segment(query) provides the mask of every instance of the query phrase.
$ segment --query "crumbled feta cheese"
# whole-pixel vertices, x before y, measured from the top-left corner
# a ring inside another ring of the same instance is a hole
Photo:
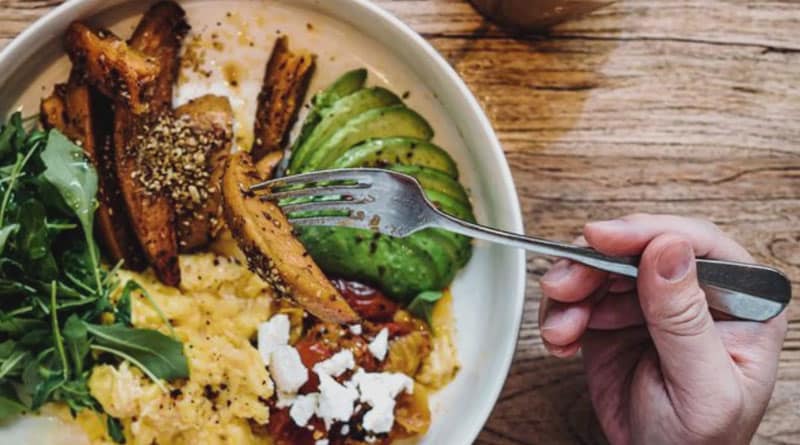
[[[286,408],[291,407],[294,402],[295,402],[297,398],[297,394],[293,393],[285,393],[281,391],[277,391],[277,399],[276,408]]]
[[[322,440],[317,440],[315,443],[315,445],[329,445],[329,440],[327,439],[320,439]]]
[[[284,314],[277,314],[268,321],[263,323],[258,326],[257,343],[259,352],[265,365],[268,367],[272,352],[279,346],[287,345],[290,337],[290,322],[288,316]]]
[[[318,393],[312,393],[310,394],[298,396],[291,407],[290,412],[290,416],[297,426],[303,427],[306,426],[311,418],[314,414],[318,403],[319,395]]]
[[[394,423],[395,398],[403,391],[413,393],[413,379],[401,373],[368,373],[360,370],[352,377],[352,382],[358,386],[361,401],[370,405],[371,409],[365,414],[362,422],[365,430],[378,434],[389,433]]]
[[[355,325],[351,325],[349,328],[350,332],[354,335],[361,335],[363,332],[362,326],[359,324]]]
[[[394,422],[394,417],[395,399],[380,399],[380,402],[372,407],[364,416],[362,420],[362,425],[365,430],[378,434],[389,433],[392,429]]]
[[[340,430],[341,435],[346,436],[349,434],[350,430],[350,428],[348,424],[343,424]]]
[[[334,377],[338,377],[344,373],[345,371],[353,369],[356,365],[353,353],[349,350],[342,350],[326,360],[316,364],[313,369],[317,374],[325,374]]]
[[[308,373],[306,368],[303,364],[299,354],[295,348],[287,345],[282,345],[275,349],[271,356],[269,370],[278,390],[285,393],[296,393],[300,388],[308,379]]]
[[[389,333],[387,328],[383,328],[368,346],[370,353],[376,358],[381,361],[385,359],[388,349],[388,337]]]
[[[316,415],[324,421],[327,429],[329,430],[334,421],[349,421],[354,411],[354,403],[359,398],[359,394],[354,384],[349,384],[341,385],[328,375],[324,374],[319,374],[320,382],[319,388],[320,392]]]

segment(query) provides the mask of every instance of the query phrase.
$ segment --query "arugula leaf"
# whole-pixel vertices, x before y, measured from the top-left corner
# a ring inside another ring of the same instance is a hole
[[[186,378],[189,374],[188,363],[183,351],[182,343],[155,330],[130,328],[120,325],[112,325],[108,326],[89,324],[87,322],[86,326],[89,332],[94,335],[97,346],[93,345],[93,348],[120,356],[137,366],[155,382],[163,387],[159,380],[171,380],[177,378]]]
[[[93,235],[94,214],[97,207],[96,197],[98,189],[98,178],[97,173],[86,158],[81,148],[73,143],[65,136],[56,130],[50,130],[47,145],[40,157],[46,168],[42,176],[58,189],[64,201],[75,213],[82,226],[94,269],[98,294],[102,293],[102,282],[99,271],[99,257]]]
[[[0,385],[0,421],[1,421],[10,417],[24,412],[27,408],[19,401],[16,393],[11,385]]]
[[[89,352],[89,346],[88,331],[85,325],[78,316],[73,314],[67,319],[62,333],[64,338],[64,344],[72,360],[74,371],[77,376],[83,372],[86,357]]]
[[[122,293],[115,306],[115,322],[116,322],[128,327],[132,326],[132,304],[131,295],[132,287],[127,285],[133,282],[129,281],[123,289]]]
[[[16,232],[19,228],[19,224],[10,224],[6,226],[1,228],[0,229],[0,254],[2,254],[4,250],[9,237]]]
[[[421,293],[411,302],[407,308],[408,311],[420,318],[423,318],[427,322],[429,326],[432,325],[432,314],[435,304],[444,296],[443,292],[437,291],[426,291]]]
[[[85,230],[91,232],[93,227],[94,215],[97,206],[95,197],[98,189],[98,179],[97,174],[86,158],[81,148],[73,143],[57,130],[51,130],[48,137],[47,146],[40,156],[46,168],[43,174],[46,179],[58,189],[65,202],[75,213]]]
[[[126,283],[122,291],[120,299],[117,305],[119,309],[120,302],[127,302],[128,319],[130,319],[130,307],[131,295],[133,291],[137,291],[141,293],[152,307],[165,325],[166,325],[172,338],[177,339],[176,334],[169,320],[145,288],[135,281],[129,280]]]
[[[21,205],[19,213],[20,229],[16,237],[16,242],[19,250],[28,260],[35,276],[43,280],[49,281],[56,278],[58,273],[58,267],[51,251],[51,241],[46,224],[46,211],[42,204],[35,200],[27,200]]]
[[[122,444],[126,443],[126,439],[124,435],[123,428],[121,422],[117,419],[111,416],[107,416],[107,428],[109,435],[115,443]]]

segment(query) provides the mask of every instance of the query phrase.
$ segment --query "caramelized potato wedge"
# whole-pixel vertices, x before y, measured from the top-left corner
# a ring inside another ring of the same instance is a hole
[[[175,110],[176,116],[187,116],[198,132],[209,135],[208,139],[214,141],[223,141],[222,143],[208,144],[205,156],[210,176],[208,186],[209,195],[200,211],[190,214],[178,214],[178,222],[177,229],[180,252],[190,252],[207,245],[219,232],[223,226],[222,203],[222,179],[225,169],[225,165],[232,146],[233,124],[233,110],[227,97],[211,95],[205,95],[190,101]]]
[[[43,127],[47,130],[54,128],[60,131],[68,137],[70,137],[66,123],[67,110],[64,97],[65,95],[65,84],[57,84],[54,88],[54,92],[49,96],[43,99],[40,104],[40,119]]]
[[[269,153],[262,158],[255,164],[255,168],[260,177],[266,180],[271,178],[276,167],[279,164],[283,157],[283,153],[279,151]]]
[[[271,285],[279,295],[293,298],[311,314],[326,322],[345,324],[358,321],[359,317],[334,287],[315,263],[303,246],[293,235],[292,227],[281,211],[274,203],[264,201],[248,190],[251,185],[262,180],[256,171],[249,154],[237,151],[229,159],[223,180],[224,210],[226,221],[237,243],[247,258],[249,267]]]
[[[140,114],[148,111],[148,103],[159,72],[159,64],[143,53],[132,48],[108,30],[97,30],[79,22],[75,22],[70,25],[65,36],[65,49],[75,67],[84,73],[89,82],[107,96],[127,105],[134,114]]]
[[[141,270],[146,266],[141,249],[128,219],[127,211],[121,198],[113,166],[112,152],[110,147],[112,106],[109,100],[83,82],[82,76],[74,69],[67,85],[57,85],[54,94],[41,102],[43,127],[57,129],[75,142],[81,145],[86,155],[95,167],[99,178],[98,207],[95,217],[95,229],[106,256],[114,264],[123,260],[125,267],[135,270]]]
[[[173,86],[177,75],[178,58],[183,37],[188,27],[185,22],[185,14],[181,8],[172,2],[162,2],[151,7],[142,18],[129,42],[131,49],[156,61],[157,69],[146,115],[138,116],[123,106],[116,106],[114,121],[114,141],[115,167],[120,187],[133,227],[147,258],[159,279],[165,284],[175,286],[180,283],[180,272],[178,260],[178,240],[176,228],[176,216],[173,204],[165,193],[149,193],[144,186],[135,176],[139,169],[136,147],[132,142],[142,134],[151,130],[150,125],[163,113],[170,112]]]
[[[268,153],[281,150],[296,119],[306,93],[314,68],[314,56],[308,52],[292,53],[289,49],[287,36],[281,36],[276,42],[266,68],[262,89],[259,95],[255,120],[254,133],[255,138],[251,153],[254,159],[258,161]]]
[[[159,74],[156,79],[156,84],[150,102],[151,106],[157,111],[169,108],[172,102],[173,85],[177,76],[180,63],[179,59],[181,44],[190,27],[186,20],[186,13],[179,5],[171,1],[162,1],[154,5],[146,12],[137,26],[128,44],[133,48],[154,59],[159,64]]]

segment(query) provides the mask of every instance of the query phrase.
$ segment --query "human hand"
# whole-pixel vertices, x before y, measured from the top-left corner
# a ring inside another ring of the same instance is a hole
[[[544,296],[540,307],[539,318],[541,334],[548,350],[558,357],[572,356],[581,348],[592,402],[604,432],[612,444],[745,444],[750,442],[764,414],[775,384],[779,356],[787,326],[785,313],[765,323],[730,320],[713,315],[697,282],[695,257],[750,262],[754,261],[746,250],[709,222],[668,215],[633,215],[621,219],[587,224],[580,242],[605,254],[619,256],[642,255],[637,281],[618,277],[565,260],[558,261],[540,280]]]

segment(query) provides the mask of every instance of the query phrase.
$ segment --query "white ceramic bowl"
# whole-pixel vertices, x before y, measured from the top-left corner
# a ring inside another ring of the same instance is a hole
[[[251,124],[254,104],[266,60],[278,31],[289,35],[291,47],[308,48],[318,54],[318,68],[310,89],[315,92],[350,67],[366,66],[370,72],[370,83],[386,86],[397,92],[411,92],[407,102],[429,120],[438,133],[434,140],[453,154],[471,192],[479,222],[519,233],[523,230],[516,192],[503,152],[486,116],[459,76],[428,43],[399,20],[365,0],[294,0],[276,1],[218,0],[182,0],[194,30],[219,33],[221,42],[253,40],[254,45],[229,45],[209,58],[215,69],[236,62],[241,70],[238,88],[228,86],[217,70],[210,80],[191,77],[177,89],[176,103],[210,91],[231,96],[237,113],[237,131],[246,133]],[[432,399],[433,425],[423,444],[468,444],[474,441],[492,410],[504,382],[513,357],[523,306],[525,282],[525,258],[522,252],[478,242],[472,261],[454,282],[454,311],[458,327],[457,342],[462,369],[455,380]],[[0,116],[21,108],[26,116],[37,111],[39,99],[67,76],[69,64],[61,48],[61,36],[71,20],[88,19],[126,37],[149,2],[130,0],[72,0],[55,9],[21,34],[0,55]],[[13,427],[0,425],[0,443],[12,443],[2,438]],[[29,420],[16,426],[32,430]]]

